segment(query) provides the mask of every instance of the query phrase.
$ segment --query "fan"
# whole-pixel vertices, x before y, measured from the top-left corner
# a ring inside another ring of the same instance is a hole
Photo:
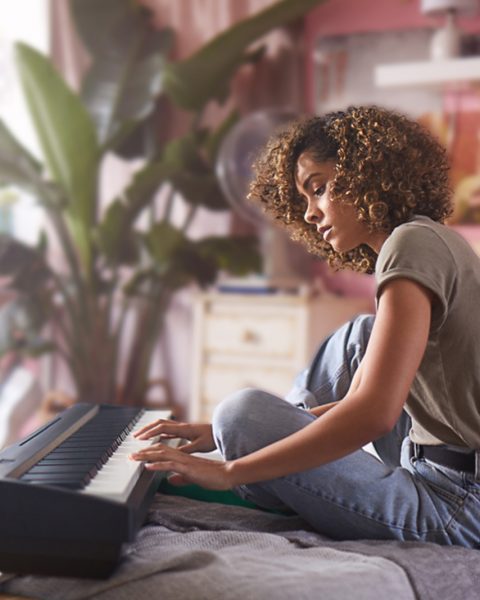
[[[291,110],[271,108],[250,113],[238,121],[226,135],[219,149],[216,164],[216,175],[222,190],[233,209],[242,217],[255,225],[259,232],[263,262],[262,284],[269,289],[296,289],[307,281],[310,270],[311,258],[301,246],[292,242],[285,232],[271,221],[254,203],[247,200],[248,187],[253,175],[252,164],[256,156],[272,135],[284,125],[294,120],[298,115]]]

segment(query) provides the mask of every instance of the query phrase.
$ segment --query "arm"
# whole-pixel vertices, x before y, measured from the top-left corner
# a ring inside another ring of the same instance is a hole
[[[181,481],[194,481],[208,487],[214,486],[219,489],[272,479],[312,468],[338,459],[358,449],[392,429],[400,415],[414,377],[420,364],[427,344],[431,313],[431,293],[418,284],[408,279],[397,279],[385,284],[380,298],[376,320],[362,364],[355,374],[350,388],[344,399],[303,429],[279,441],[242,458],[213,466],[190,462],[195,458],[186,456],[177,461],[171,452],[165,452],[162,458],[152,450],[144,450],[143,460],[161,461],[150,468],[169,469],[181,474]]]
[[[312,468],[343,457],[391,430],[399,418],[413,380],[422,359],[427,344],[431,313],[431,294],[424,288],[408,279],[397,279],[386,284],[380,297],[377,316],[362,364],[355,374],[350,388],[343,400],[305,428],[286,438],[256,452],[232,462],[229,467],[235,485],[269,479]]]
[[[336,402],[333,402],[317,406],[308,410],[310,413],[317,417],[319,417],[324,414],[332,408],[337,405],[338,401],[334,401]]]

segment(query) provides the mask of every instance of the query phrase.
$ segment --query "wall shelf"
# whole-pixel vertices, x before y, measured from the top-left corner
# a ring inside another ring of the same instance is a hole
[[[374,77],[375,85],[379,87],[397,87],[420,86],[441,87],[446,85],[465,82],[480,81],[480,57],[465,57],[440,61],[430,60],[422,62],[416,62],[380,65],[375,68]]]

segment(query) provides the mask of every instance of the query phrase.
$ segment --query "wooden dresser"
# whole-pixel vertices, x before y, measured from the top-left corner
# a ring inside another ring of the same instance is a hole
[[[191,402],[189,418],[194,421],[209,421],[216,405],[228,394],[245,387],[258,387],[282,396],[288,392],[296,375],[307,365],[323,338],[354,315],[373,311],[372,301],[364,298],[347,298],[323,292],[317,295],[273,294],[260,295],[256,294],[203,293],[196,296],[194,315],[194,355]]]

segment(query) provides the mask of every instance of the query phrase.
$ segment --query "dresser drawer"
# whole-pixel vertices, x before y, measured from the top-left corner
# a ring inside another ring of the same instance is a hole
[[[257,367],[249,366],[210,365],[205,368],[201,393],[202,401],[213,413],[213,407],[230,394],[244,388],[252,387],[261,389],[283,397],[290,389],[297,373],[295,369],[290,369],[282,367],[270,367],[263,365]]]
[[[281,315],[242,315],[238,314],[228,315],[212,314],[207,317],[205,332],[205,351],[210,352],[224,352],[242,355],[260,355],[264,357],[272,357],[285,358],[291,356],[296,346],[295,341],[295,335],[298,335],[298,321],[294,315],[285,316]]]

